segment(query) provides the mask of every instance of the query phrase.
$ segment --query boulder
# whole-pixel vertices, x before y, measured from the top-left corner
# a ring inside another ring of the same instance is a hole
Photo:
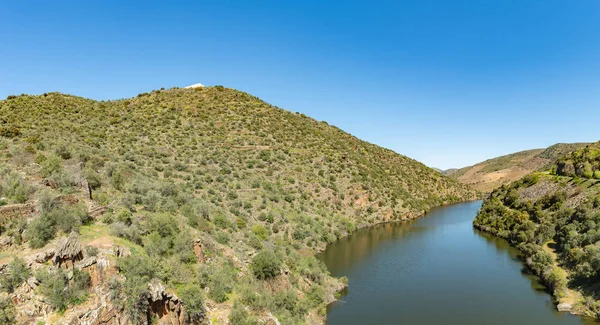
[[[573,306],[571,304],[564,302],[563,303],[559,303],[557,306],[557,310],[561,312],[568,312],[572,310]]]

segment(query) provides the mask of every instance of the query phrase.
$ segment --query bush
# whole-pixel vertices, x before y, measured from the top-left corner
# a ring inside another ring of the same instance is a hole
[[[140,323],[145,316],[149,307],[149,302],[150,294],[148,288],[148,284],[150,280],[158,275],[159,271],[159,266],[155,261],[144,255],[133,255],[117,259],[117,266],[121,274],[125,276],[126,280],[122,286],[118,285],[117,282],[113,283],[113,291],[122,290],[125,296],[124,307],[131,318],[133,323]],[[121,296],[117,292],[113,292],[112,296]]]
[[[266,240],[268,236],[268,231],[264,226],[260,225],[254,225],[252,228],[252,232],[259,238],[262,240]]]
[[[47,302],[55,309],[59,311],[65,311],[69,304],[80,304],[86,301],[87,297],[87,289],[91,283],[91,279],[89,273],[73,269],[73,276],[70,282],[65,271],[61,269],[50,271],[47,269],[42,269],[36,273],[36,277],[40,282],[39,289],[46,299]]]
[[[233,307],[232,311],[230,313],[229,318],[231,325],[254,325],[259,324],[257,320],[253,317],[251,317],[245,307],[240,304],[236,302]]]
[[[41,168],[40,172],[42,176],[46,178],[61,171],[62,169],[62,160],[59,156],[53,155],[51,155],[45,159],[41,164]]]
[[[280,273],[281,262],[278,258],[272,251],[268,250],[263,250],[258,253],[252,260],[250,267],[251,270],[257,279],[263,280],[275,277]]]
[[[66,160],[70,159],[72,157],[71,153],[65,145],[63,144],[56,148],[55,153],[63,159]]]
[[[186,315],[189,321],[201,321],[204,317],[205,313],[204,304],[204,292],[199,286],[195,285],[188,285],[179,290],[179,296],[182,300]]]
[[[20,135],[21,133],[20,129],[18,127],[14,126],[3,126],[1,127],[0,128],[0,136],[3,137],[10,138],[14,138]]]
[[[14,305],[12,301],[9,297],[0,297],[0,324],[14,324],[16,321],[15,315],[16,311]]]
[[[0,194],[1,194],[18,203],[24,203],[28,200],[30,195],[33,191],[33,188],[25,181],[23,177],[16,173],[12,173],[7,176],[5,181],[0,187]]]
[[[30,271],[24,261],[18,258],[14,258],[8,265],[7,268],[4,272],[0,277],[0,288],[4,291],[11,293],[22,283],[30,276]]]
[[[51,219],[46,216],[42,215],[29,223],[26,230],[24,234],[24,239],[28,241],[30,247],[34,249],[44,247],[54,236],[54,223]]]

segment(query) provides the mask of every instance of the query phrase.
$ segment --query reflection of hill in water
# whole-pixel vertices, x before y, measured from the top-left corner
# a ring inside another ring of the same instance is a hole
[[[337,274],[339,270],[346,270],[351,266],[361,262],[365,258],[369,257],[377,249],[381,249],[382,245],[400,238],[415,235],[431,228],[423,225],[419,225],[417,221],[414,220],[406,222],[386,223],[367,228],[361,229],[350,236],[339,240],[329,246],[326,251],[318,256],[328,267],[333,276],[340,276],[343,274]]]

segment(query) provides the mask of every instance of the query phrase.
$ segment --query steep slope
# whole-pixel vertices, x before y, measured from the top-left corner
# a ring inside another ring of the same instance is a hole
[[[463,183],[468,185],[477,190],[488,193],[502,185],[517,180],[534,171],[547,169],[557,158],[572,151],[587,145],[586,143],[561,144],[556,144],[545,149],[536,149],[523,151],[487,160],[472,166],[466,167],[456,170],[448,170],[444,174],[456,179]]]
[[[599,317],[600,313],[599,291],[600,251],[600,191],[600,142],[585,147],[560,158],[555,164],[549,166],[550,171],[532,173],[520,180],[494,190],[484,203],[474,222],[475,227],[508,240],[523,252],[528,266],[548,284],[559,304],[559,309]]]
[[[248,94],[219,86],[155,91],[124,100],[100,102],[53,92],[37,96],[11,96],[0,103],[0,184],[0,217],[3,221],[0,230],[0,284],[13,298],[0,301],[9,310],[15,300],[17,322],[87,322],[94,319],[111,319],[126,323],[146,323],[158,318],[165,321],[219,324],[243,319],[250,323],[272,323],[276,317],[284,324],[324,321],[325,306],[344,283],[329,276],[324,266],[314,258],[314,253],[359,227],[417,217],[433,206],[476,198],[472,190],[414,160],[360,140],[324,122],[274,107]],[[69,295],[59,294],[53,289],[67,286]]]

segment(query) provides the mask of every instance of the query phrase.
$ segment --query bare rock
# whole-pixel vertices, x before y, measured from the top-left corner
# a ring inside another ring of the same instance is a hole
[[[36,289],[39,283],[39,282],[36,278],[32,276],[26,280],[27,285],[28,285],[34,290]]]
[[[203,248],[200,239],[196,239],[194,242],[194,252],[198,262],[200,263],[204,263],[205,261],[205,256]]]
[[[281,324],[276,317],[269,312],[265,320],[265,324],[268,325],[281,325]]]
[[[11,246],[13,244],[14,240],[12,236],[0,236],[0,248],[5,247]]]
[[[573,306],[571,304],[564,302],[563,303],[559,303],[557,306],[557,310],[561,312],[568,312],[572,310]]]
[[[84,258],[84,259],[75,263],[75,267],[80,270],[91,266],[97,263],[97,259],[95,256],[91,256],[91,257]]]
[[[117,257],[126,257],[131,255],[131,250],[129,249],[130,248],[117,246],[116,248],[115,246],[115,253]]]
[[[165,292],[165,288],[160,282],[158,279],[154,279],[148,284],[148,288],[150,292],[152,302],[162,301],[163,300],[163,296]]]
[[[35,262],[40,264],[44,263],[49,260],[54,256],[55,252],[52,250],[48,250],[39,253],[34,256],[34,260]]]
[[[54,264],[59,266],[67,262],[71,262],[67,264],[67,266],[83,259],[83,250],[78,238],[78,235],[74,233],[71,233],[68,238],[63,238],[63,239],[55,250],[53,261]]]

